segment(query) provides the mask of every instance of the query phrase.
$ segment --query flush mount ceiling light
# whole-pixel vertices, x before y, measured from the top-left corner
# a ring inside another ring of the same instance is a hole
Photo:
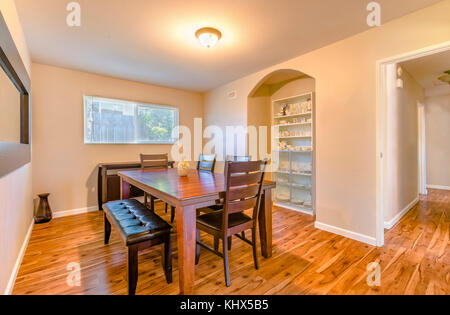
[[[446,74],[446,75],[439,77],[438,80],[442,81],[442,82],[450,84],[450,70],[449,70],[445,72]]]
[[[207,28],[203,28],[199,29],[196,33],[196,36],[198,39],[201,45],[207,48],[211,48],[215,46],[218,42],[221,39],[222,35],[220,31],[214,28],[206,27]]]

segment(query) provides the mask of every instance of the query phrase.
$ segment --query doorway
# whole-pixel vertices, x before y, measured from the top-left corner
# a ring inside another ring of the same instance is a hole
[[[439,45],[429,47],[402,55],[385,59],[377,62],[377,151],[379,155],[377,159],[377,246],[384,246],[384,230],[393,226],[418,202],[420,193],[427,193],[426,138],[426,106],[423,102],[424,98],[411,93],[411,76],[405,69],[411,61],[417,60],[430,56],[450,52],[450,42],[446,42]],[[409,120],[409,127],[404,124],[406,110],[408,110]],[[409,166],[410,172],[404,172],[407,168],[400,164],[406,161]],[[407,142],[403,150],[399,144],[402,140]],[[406,108],[402,105],[408,101],[411,107]],[[409,152],[409,157],[405,157],[405,152]],[[406,131],[402,137],[402,129]],[[411,135],[405,138],[405,134]],[[393,135],[398,136],[397,140]],[[412,179],[407,179],[408,175]]]

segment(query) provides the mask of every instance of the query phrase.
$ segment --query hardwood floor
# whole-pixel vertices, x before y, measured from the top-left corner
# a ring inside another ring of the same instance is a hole
[[[196,268],[196,294],[396,294],[450,294],[450,191],[431,190],[429,196],[424,198],[393,228],[385,233],[386,245],[382,248],[377,248],[326,232],[315,229],[313,217],[283,209],[274,209],[273,257],[269,259],[260,258],[260,270],[254,270],[251,247],[235,238],[230,255],[231,287],[227,288],[224,283],[222,259],[202,249],[200,263]],[[35,227],[14,288],[14,294],[127,294],[126,272],[126,248],[119,242],[119,238],[113,230],[110,246],[103,245],[103,214],[99,212],[57,219]],[[174,241],[174,282],[169,286],[165,281],[159,247],[144,251],[139,258],[139,279],[137,294],[178,294],[178,282],[176,241]],[[368,287],[366,280],[370,272],[365,270],[370,262],[379,262],[381,269],[381,286],[377,288]],[[73,262],[81,264],[81,287],[70,287],[66,281],[70,273],[66,266]],[[169,221],[170,214],[163,214],[162,203],[157,212]],[[204,234],[201,239],[212,245],[212,238]]]

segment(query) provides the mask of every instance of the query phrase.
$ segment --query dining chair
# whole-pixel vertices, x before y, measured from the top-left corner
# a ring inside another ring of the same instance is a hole
[[[227,161],[242,162],[247,162],[251,161],[252,157],[250,156],[239,156],[227,155]]]
[[[226,160],[226,161],[243,162],[247,162],[251,161],[251,156],[239,156],[227,155]],[[219,205],[215,205],[205,208],[200,209],[199,208],[198,213],[209,213],[215,211],[221,211],[223,207],[222,205],[218,204]],[[230,240],[229,247],[230,249],[231,247],[231,242]]]
[[[234,235],[252,246],[255,268],[259,269],[257,254],[256,237],[257,218],[259,213],[263,183],[267,161],[239,162],[228,161],[225,166],[226,186],[223,209],[219,211],[204,214],[197,217],[196,264],[199,264],[200,252],[201,247],[223,258],[224,262],[225,280],[227,287],[230,287],[230,282],[228,258],[228,243],[231,236]],[[214,249],[200,241],[200,230],[214,236]],[[248,240],[245,236],[239,234],[247,230],[252,230],[252,241]],[[218,247],[220,238],[222,241],[223,253],[219,252]],[[251,217],[243,212],[248,209],[252,209],[252,215]]]
[[[141,168],[142,170],[155,169],[168,169],[169,165],[168,160],[168,154],[140,154]],[[154,204],[158,199],[150,195],[150,201],[151,209],[154,213]],[[144,205],[147,206],[148,200],[149,195],[144,191]],[[169,204],[165,203],[165,212],[168,213],[168,205]]]
[[[201,154],[199,157],[198,163],[197,166],[197,170],[210,172],[213,173],[214,173],[216,161],[216,155],[205,155]]]

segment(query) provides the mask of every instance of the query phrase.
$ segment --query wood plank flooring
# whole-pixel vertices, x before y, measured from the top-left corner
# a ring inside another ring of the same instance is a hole
[[[326,232],[315,229],[313,217],[276,207],[274,213],[273,228],[274,248],[273,257],[269,259],[260,258],[260,270],[254,270],[251,247],[235,238],[230,255],[231,288],[225,287],[222,259],[202,249],[200,263],[196,268],[196,294],[224,294],[228,295],[251,294],[450,294],[450,191],[431,190],[429,196],[424,198],[393,228],[385,233],[386,245],[382,248],[377,248]],[[112,233],[110,246],[103,246],[103,215],[97,212],[52,220],[49,224],[35,225],[14,289],[14,294],[42,294],[46,295],[77,294],[127,294],[126,272],[126,249],[121,243],[117,234]],[[137,294],[178,294],[178,279],[176,241],[174,241],[174,282],[170,286],[165,282],[160,257],[161,249],[157,247],[143,252],[139,257],[139,278]],[[381,269],[381,287],[370,288],[366,281],[369,274],[366,268],[370,262],[379,262]],[[70,271],[66,267],[73,262],[81,264],[81,286],[70,287],[67,282]],[[212,245],[212,238],[204,234],[201,239]],[[169,220],[170,215],[165,215],[160,205],[157,213]]]

